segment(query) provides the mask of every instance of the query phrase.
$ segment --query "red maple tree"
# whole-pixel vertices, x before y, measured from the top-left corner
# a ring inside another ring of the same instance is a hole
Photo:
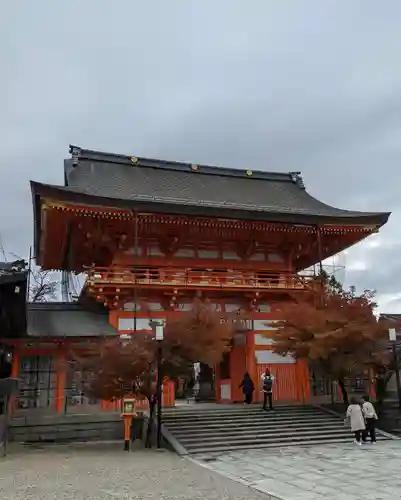
[[[84,358],[73,351],[72,355],[86,375],[85,380],[86,392],[93,397],[105,400],[119,399],[130,393],[150,400],[155,391],[156,374],[155,369],[158,345],[151,334],[139,330],[128,340],[117,337],[99,342],[90,342]],[[235,322],[232,316],[224,315],[216,310],[208,299],[196,298],[190,311],[178,317],[167,320],[164,331],[164,339],[162,343],[162,352],[163,374],[171,378],[187,374],[191,363],[201,362],[212,366],[220,361],[224,353],[230,349],[233,336],[235,332]]]
[[[357,295],[353,286],[347,292],[338,286],[333,287],[328,280],[322,287],[316,287],[316,293],[312,301],[293,302],[283,304],[281,308],[281,321],[277,323],[278,328],[273,335],[275,353],[283,355],[289,354],[296,358],[307,360],[314,372],[330,376],[333,380],[337,380],[343,396],[344,403],[348,403],[348,396],[344,381],[345,377],[353,373],[360,373],[369,368],[377,369],[378,365],[384,366],[387,361],[388,327],[387,322],[379,322],[375,314],[376,305],[374,301],[375,293],[366,289],[361,295]]]

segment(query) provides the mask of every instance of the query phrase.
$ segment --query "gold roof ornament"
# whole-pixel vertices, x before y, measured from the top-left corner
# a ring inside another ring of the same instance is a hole
[[[253,174],[252,170],[247,170],[246,173],[247,176],[249,177],[253,175]]]
[[[137,164],[138,162],[138,158],[134,156],[133,155],[130,159],[132,164]]]

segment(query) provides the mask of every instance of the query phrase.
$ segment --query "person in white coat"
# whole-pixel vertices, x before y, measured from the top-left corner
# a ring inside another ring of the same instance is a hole
[[[354,397],[352,397],[346,413],[347,418],[349,421],[351,429],[355,436],[355,443],[360,446],[362,443],[361,441],[364,434],[366,428],[365,423],[365,419],[362,408],[358,400]]]

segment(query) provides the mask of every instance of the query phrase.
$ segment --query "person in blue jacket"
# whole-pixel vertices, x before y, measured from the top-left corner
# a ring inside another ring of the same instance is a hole
[[[244,396],[244,404],[251,404],[253,399],[253,394],[255,389],[254,384],[248,372],[246,372],[242,381],[239,387],[242,388]]]

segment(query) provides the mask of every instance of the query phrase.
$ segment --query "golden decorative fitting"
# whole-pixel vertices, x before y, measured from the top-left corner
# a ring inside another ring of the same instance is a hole
[[[196,164],[191,164],[191,168],[193,171],[197,171],[199,170],[199,166]]]
[[[138,162],[138,158],[134,156],[133,155],[130,159],[131,163],[133,164],[137,164]]]
[[[120,291],[120,289],[118,288],[116,288],[116,292],[119,293]]]
[[[247,176],[252,176],[253,174],[252,170],[247,170],[246,173]]]

